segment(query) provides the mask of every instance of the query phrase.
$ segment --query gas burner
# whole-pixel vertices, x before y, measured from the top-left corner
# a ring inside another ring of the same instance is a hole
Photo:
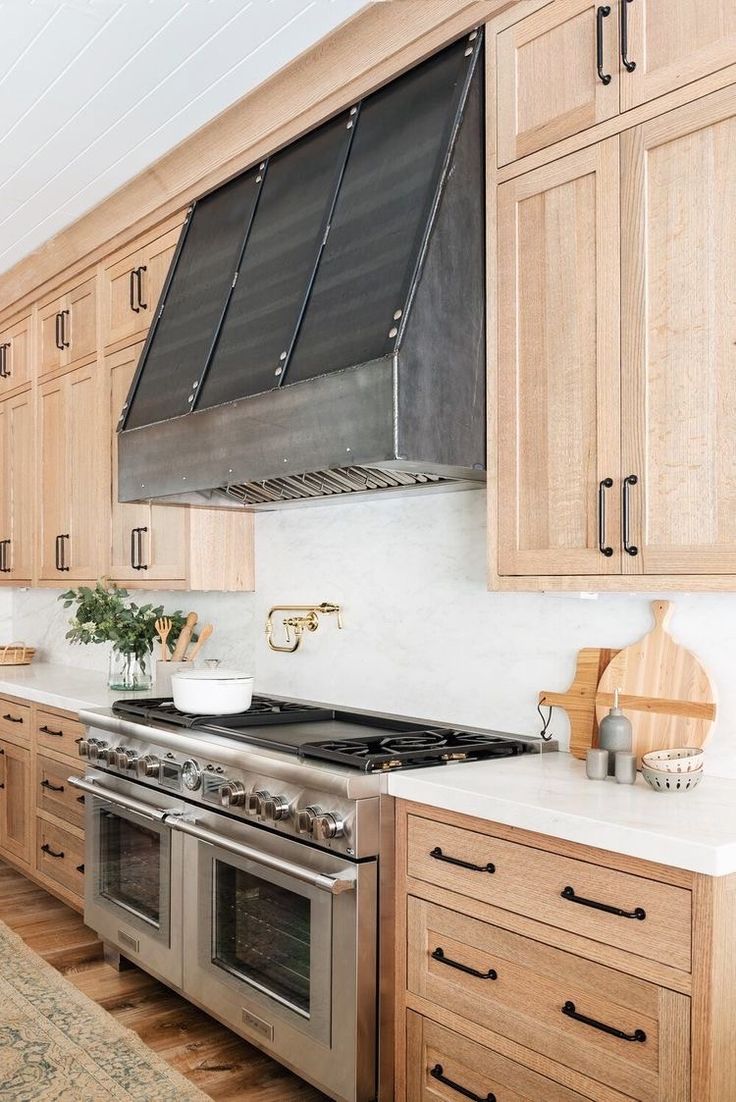
[[[381,740],[381,749],[390,754],[424,750],[446,746],[448,741],[447,732],[429,731],[417,731]]]
[[[517,755],[525,750],[523,744],[511,736],[472,733],[440,728],[421,730],[411,728],[403,734],[365,736],[354,740],[328,740],[302,743],[298,752],[303,759],[317,759],[360,769],[367,773],[445,764],[454,761],[464,761]]]
[[[371,752],[370,748],[365,742],[344,740],[340,741],[326,742],[317,744],[327,753],[340,754],[347,755],[353,757],[365,756]]]

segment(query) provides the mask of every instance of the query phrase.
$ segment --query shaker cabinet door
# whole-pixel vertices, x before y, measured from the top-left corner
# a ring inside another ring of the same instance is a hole
[[[618,500],[619,447],[619,138],[613,138],[501,185],[498,190],[498,473],[499,573],[503,575],[594,575],[618,573],[621,567]]]
[[[30,581],[33,575],[34,465],[34,411],[32,394],[27,391],[0,403],[0,460],[3,464],[3,475],[0,487],[0,540],[7,541],[0,557],[0,580],[17,584]]]
[[[736,268],[736,89],[728,88],[622,134],[622,318],[623,475],[636,476],[638,482],[630,487],[631,541],[639,553],[625,556],[624,571],[647,574],[736,574],[736,296],[733,291]]]

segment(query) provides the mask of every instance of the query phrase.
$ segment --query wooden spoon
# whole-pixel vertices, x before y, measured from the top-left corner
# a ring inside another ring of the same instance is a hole
[[[187,657],[188,661],[194,662],[205,642],[212,636],[214,629],[212,624],[206,624],[201,629],[198,640],[191,652]]]
[[[169,651],[166,642],[172,628],[172,622],[170,618],[165,617],[155,620],[155,628],[160,638],[162,653],[161,660],[165,662],[169,660]]]
[[[196,612],[190,612],[180,634],[172,657],[172,661],[183,661],[195,626],[197,622],[198,617]]]

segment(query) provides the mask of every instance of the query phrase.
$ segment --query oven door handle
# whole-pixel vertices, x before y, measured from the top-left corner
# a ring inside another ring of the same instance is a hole
[[[159,822],[164,822],[171,809],[158,808],[99,785],[94,778],[73,776],[68,778],[68,782],[74,787],[117,806],[135,813],[145,818]]]
[[[315,872],[305,867],[239,842],[233,840],[198,825],[194,821],[174,816],[166,821],[174,829],[190,835],[198,840],[252,861],[257,864],[286,875],[331,894],[338,894],[355,889],[355,878],[333,877],[326,874]]]

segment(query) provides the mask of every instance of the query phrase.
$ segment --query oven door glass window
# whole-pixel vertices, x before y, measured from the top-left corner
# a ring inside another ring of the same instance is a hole
[[[100,809],[100,872],[99,893],[104,899],[117,905],[158,930],[162,928],[162,891],[163,865],[169,859],[161,832],[115,812]]]
[[[308,1019],[312,1008],[311,977],[315,931],[313,927],[312,902],[308,896],[265,878],[255,872],[217,859],[214,863],[214,884],[213,963],[236,977],[259,989]]]

